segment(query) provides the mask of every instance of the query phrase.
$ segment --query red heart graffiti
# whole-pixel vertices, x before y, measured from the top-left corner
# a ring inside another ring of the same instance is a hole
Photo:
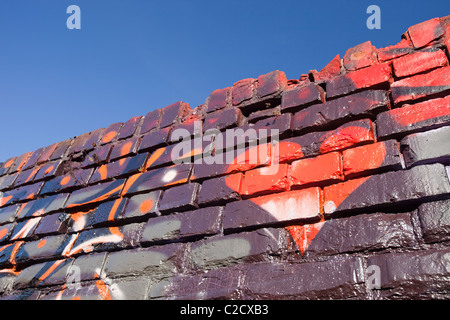
[[[311,212],[320,213],[321,217],[319,222],[310,224],[287,226],[286,228],[291,235],[299,250],[302,254],[306,251],[311,242],[316,236],[326,221],[325,220],[322,207],[317,208],[317,202],[314,197],[318,196],[311,190],[316,188],[312,188],[297,192],[296,191],[277,193],[265,196],[250,198],[251,201],[259,206],[279,221],[285,221],[303,218]],[[335,133],[324,140],[321,145],[320,150],[323,153],[342,149],[353,146],[360,136],[369,134],[368,130],[360,127],[349,127]],[[336,209],[355,190],[365,182],[370,177],[358,178],[344,183],[333,196],[333,202],[323,204],[329,208]],[[303,157],[302,147],[295,143],[282,141],[278,145],[279,157],[280,161],[288,159],[298,159]],[[383,162],[386,153],[383,144],[378,152],[371,154],[364,158],[356,160],[355,166],[363,166],[370,163],[370,167],[379,167]],[[248,150],[237,157],[233,163],[229,165],[227,172],[231,172],[235,169],[242,170],[245,166],[245,162],[249,160],[251,154],[255,152],[254,148],[260,148],[263,146],[258,146]],[[265,181],[272,179],[271,175],[267,174],[271,167],[270,164],[265,171],[259,170],[253,170],[251,177],[252,181],[252,185],[265,184]],[[234,179],[232,177],[226,179],[227,186],[232,189],[243,195],[249,194],[247,189],[248,184],[243,185],[237,189]],[[307,164],[302,169],[306,172],[321,170],[315,166],[314,162],[306,162]]]

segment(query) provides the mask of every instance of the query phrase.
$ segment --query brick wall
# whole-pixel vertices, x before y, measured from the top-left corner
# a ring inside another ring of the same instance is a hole
[[[408,28],[397,45],[379,49],[366,42],[348,50],[343,57],[337,56],[321,71],[313,70],[295,80],[288,80],[283,72],[275,71],[213,91],[202,105],[192,109],[187,103],[178,102],[147,114],[15,157],[0,165],[0,299],[311,299],[450,298],[450,67],[450,16],[430,20]],[[229,140],[228,132],[236,133],[238,139]]]

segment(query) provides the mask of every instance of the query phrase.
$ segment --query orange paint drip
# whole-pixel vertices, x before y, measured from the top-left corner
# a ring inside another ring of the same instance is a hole
[[[0,207],[4,205],[10,201],[13,198],[12,194],[11,196],[5,197],[0,198]]]
[[[111,296],[109,292],[108,286],[105,284],[103,280],[100,279],[96,281],[96,286],[99,292],[99,296],[101,300],[112,300]],[[99,278],[99,274],[95,273],[95,277]]]
[[[124,156],[128,154],[128,152],[129,154],[133,145],[133,142],[130,141],[130,142],[125,143],[122,147],[120,152],[121,156]]]
[[[100,172],[101,180],[105,180],[107,177],[107,165],[105,164],[101,166],[100,166],[98,170],[99,174]]]
[[[58,260],[53,263],[50,268],[47,269],[46,272],[39,277],[39,281],[43,281],[45,279],[64,261],[65,260]]]
[[[128,180],[126,182],[121,194],[123,195],[127,193],[128,191],[136,181],[142,174],[143,173],[138,173],[128,178]]]
[[[90,201],[84,203],[74,204],[68,205],[67,208],[72,208],[84,205],[86,205],[94,203],[107,199],[109,196],[122,189],[122,186],[120,186],[108,192],[101,196]]]
[[[0,230],[0,239],[1,239],[7,234],[8,230],[7,228],[4,228]]]

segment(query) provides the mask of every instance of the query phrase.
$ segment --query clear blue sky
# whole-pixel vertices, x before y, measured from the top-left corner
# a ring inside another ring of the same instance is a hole
[[[420,1],[351,0],[346,1],[254,0],[187,0],[181,1],[119,0],[2,0],[0,8],[0,118],[0,162],[14,156],[118,122],[125,122],[130,118],[181,100],[195,107],[205,101],[211,91],[229,86],[241,79],[258,76],[277,69],[285,72],[291,80],[312,69],[320,70],[337,54],[343,55],[348,48],[369,40],[378,48],[399,43],[401,34],[410,26],[429,19],[450,14],[450,0]],[[381,7],[381,30],[370,30],[366,28],[367,8],[371,3]],[[81,30],[70,30],[66,27],[67,7],[73,4],[81,8]]]

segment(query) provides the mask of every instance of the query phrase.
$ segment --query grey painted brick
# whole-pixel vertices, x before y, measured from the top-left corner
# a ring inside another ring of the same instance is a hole
[[[408,167],[413,165],[436,162],[450,162],[450,126],[448,126],[421,133],[413,134],[404,138],[401,142],[401,149],[403,153],[405,161]]]

